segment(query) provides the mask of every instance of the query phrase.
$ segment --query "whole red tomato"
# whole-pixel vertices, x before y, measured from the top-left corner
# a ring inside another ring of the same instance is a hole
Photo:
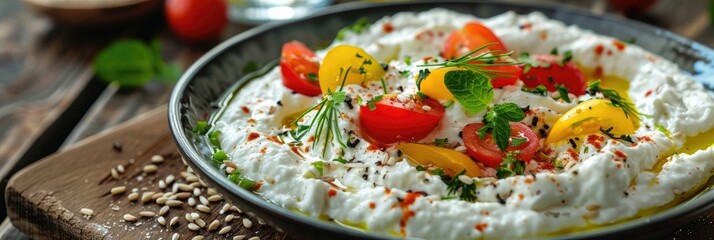
[[[165,4],[166,18],[171,28],[177,35],[186,40],[199,42],[217,39],[228,22],[227,15],[227,5],[225,0],[166,0]]]

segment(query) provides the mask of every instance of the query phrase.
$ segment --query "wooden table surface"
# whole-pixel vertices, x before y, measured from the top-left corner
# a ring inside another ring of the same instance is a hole
[[[162,55],[165,59],[175,62],[185,68],[216,43],[192,45],[175,38],[166,27],[160,12],[110,29],[79,29],[54,25],[49,19],[31,12],[20,0],[1,0],[0,5],[0,178],[3,189],[11,175],[35,161],[69,146],[78,141],[121,123],[166,103],[172,86],[162,83],[152,83],[138,89],[124,90],[100,81],[94,77],[91,62],[96,53],[112,41],[124,37],[147,39],[159,38],[163,47]],[[709,0],[660,0],[646,15],[634,16],[640,20],[659,26],[710,46],[714,46],[714,29],[707,11]],[[605,0],[550,0],[588,8],[597,13],[616,12]],[[680,239],[690,237],[693,229],[704,227],[712,228],[712,216],[703,216],[668,237]],[[6,220],[0,228],[0,239],[23,237]],[[223,33],[222,40],[250,28],[242,25],[232,24]],[[4,208],[0,212],[1,219],[7,215]],[[3,196],[0,202],[5,205]]]

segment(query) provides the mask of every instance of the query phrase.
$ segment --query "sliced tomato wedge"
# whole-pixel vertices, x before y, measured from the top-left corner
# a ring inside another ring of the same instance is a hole
[[[496,50],[507,51],[506,47],[500,39],[486,26],[478,22],[467,22],[462,29],[454,31],[447,37],[441,56],[446,59],[456,58],[482,46],[491,43],[496,43],[483,50],[489,50],[494,51]]]
[[[562,63],[563,59],[561,56],[557,56],[550,54],[537,54],[529,56],[536,64],[529,67],[522,66],[523,70],[520,78],[523,80],[525,85],[530,88],[534,88],[539,85],[543,85],[550,91],[556,91],[555,85],[564,85],[568,90],[568,92],[578,96],[585,94],[587,87],[587,83],[582,73],[573,61]]]
[[[483,139],[478,136],[477,131],[485,125],[481,123],[472,123],[465,126],[462,133],[463,141],[469,155],[476,160],[481,162],[488,167],[497,168],[506,156],[505,152],[501,151],[495,143],[491,133],[486,133]],[[538,149],[539,144],[539,140],[535,133],[526,125],[522,123],[510,123],[511,131],[511,138],[509,141],[509,147],[505,150],[508,152],[518,151],[520,153],[515,157],[522,161],[526,161],[531,160]],[[514,138],[519,138],[524,139],[526,141],[516,146],[511,145]]]
[[[284,44],[282,50],[280,64],[283,84],[288,88],[298,93],[309,96],[317,96],[321,94],[321,91],[317,77],[318,75],[320,65],[313,51],[306,47],[303,43],[296,41],[292,41]]]
[[[501,77],[491,78],[491,82],[494,88],[500,88],[506,86],[515,84],[518,81],[519,77],[522,73],[521,67],[514,65],[509,66],[495,66],[483,67],[486,69],[496,71],[495,73]]]
[[[394,94],[386,95],[379,101],[375,103],[373,111],[369,106],[360,106],[360,122],[364,133],[370,138],[380,144],[389,144],[401,141],[415,141],[423,138],[431,132],[438,124],[444,115],[444,107],[438,102],[430,98],[409,100],[406,102],[401,102]]]

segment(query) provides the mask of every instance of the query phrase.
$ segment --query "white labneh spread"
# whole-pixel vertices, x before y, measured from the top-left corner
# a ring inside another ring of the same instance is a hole
[[[554,48],[572,51],[573,61],[584,69],[595,69],[604,76],[616,76],[629,81],[628,94],[637,109],[644,114],[637,130],[631,136],[634,143],[614,140],[598,133],[587,139],[578,138],[577,149],[565,140],[545,147],[541,140],[540,151],[552,159],[558,159],[558,168],[535,168],[533,162],[527,164],[525,174],[499,179],[492,176],[472,178],[476,185],[476,202],[452,198],[440,177],[418,169],[396,150],[375,148],[360,136],[358,96],[365,101],[383,93],[381,82],[344,86],[348,96],[354,100],[354,109],[343,103],[336,107],[343,113],[338,122],[343,138],[351,137],[362,140],[354,147],[342,148],[332,144],[323,158],[321,144],[313,148],[310,137],[315,134],[313,129],[302,140],[303,144],[287,144],[292,141],[289,135],[281,135],[289,128],[284,122],[318,103],[322,97],[310,97],[295,93],[283,85],[279,67],[252,81],[240,90],[214,124],[214,129],[221,131],[220,144],[242,175],[258,183],[255,191],[264,198],[285,208],[383,234],[431,239],[493,239],[540,236],[609,224],[634,217],[643,210],[660,207],[697,188],[708,179],[714,167],[714,151],[707,147],[690,154],[672,154],[683,147],[686,139],[714,128],[714,96],[674,64],[633,44],[623,44],[615,39],[552,20],[537,12],[526,15],[507,13],[485,19],[441,9],[417,13],[406,12],[383,18],[360,33],[348,32],[325,50],[315,52],[320,60],[331,47],[344,44],[360,47],[380,62],[389,64],[384,80],[389,93],[416,93],[415,76],[426,59],[438,59],[448,33],[463,27],[468,21],[478,21],[487,26],[515,53],[548,53]],[[524,85],[520,81],[514,85],[494,89],[493,105],[508,102],[530,109],[523,121],[537,132],[553,125],[561,115],[581,102],[593,97],[587,94],[577,97],[571,94],[572,103],[520,90]],[[448,138],[457,151],[462,143],[460,133],[466,124],[481,121],[485,113],[468,114],[458,102],[450,106],[436,128],[418,143],[432,143],[437,139]],[[307,122],[315,115],[314,111],[303,117]],[[334,161],[341,154],[346,163]],[[315,162],[322,162],[322,170],[316,169]]]

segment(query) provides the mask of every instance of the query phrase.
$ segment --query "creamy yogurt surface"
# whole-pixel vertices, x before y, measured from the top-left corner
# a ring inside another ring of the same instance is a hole
[[[515,55],[526,53],[547,53],[554,49],[572,52],[572,60],[584,69],[592,69],[603,76],[616,76],[629,82],[627,93],[635,107],[644,114],[629,142],[613,139],[600,133],[578,136],[576,140],[544,144],[545,135],[561,116],[580,102],[600,96],[587,94],[580,96],[570,95],[571,102],[553,98],[554,92],[545,96],[523,91],[523,82],[495,89],[492,105],[509,102],[528,109],[524,121],[540,136],[539,151],[552,166],[536,160],[527,161],[523,174],[497,179],[494,169],[481,165],[484,176],[460,180],[475,184],[476,201],[467,201],[453,196],[440,176],[417,168],[400,152],[391,147],[375,147],[360,134],[358,98],[368,100],[384,92],[381,82],[375,81],[361,85],[347,85],[344,89],[354,106],[340,103],[337,107],[342,114],[337,122],[342,137],[360,141],[353,147],[328,146],[323,157],[321,144],[313,148],[314,130],[297,142],[289,136],[286,122],[321,101],[321,97],[310,97],[294,92],[283,85],[278,67],[242,87],[212,127],[221,131],[220,144],[231,160],[220,168],[240,171],[242,176],[257,182],[255,191],[269,201],[286,208],[388,235],[432,239],[503,239],[539,236],[609,224],[637,216],[641,211],[662,206],[695,189],[708,180],[714,166],[714,152],[708,146],[688,154],[679,151],[687,144],[687,139],[714,128],[714,96],[674,64],[639,47],[550,19],[538,12],[520,16],[511,12],[485,19],[441,9],[417,13],[406,12],[382,18],[360,33],[350,32],[325,50],[317,51],[317,57],[321,62],[328,50],[342,44],[357,46],[388,67],[383,79],[389,94],[413,94],[417,92],[415,77],[426,61],[438,60],[447,35],[470,21],[477,21],[489,27]],[[483,122],[484,112],[469,114],[457,101],[447,108],[437,127],[417,143],[433,143],[438,139],[449,139],[448,146],[457,151],[464,151],[461,131],[467,123]],[[311,111],[303,117],[303,121],[310,121],[318,111]],[[332,161],[341,157],[346,163]]]

